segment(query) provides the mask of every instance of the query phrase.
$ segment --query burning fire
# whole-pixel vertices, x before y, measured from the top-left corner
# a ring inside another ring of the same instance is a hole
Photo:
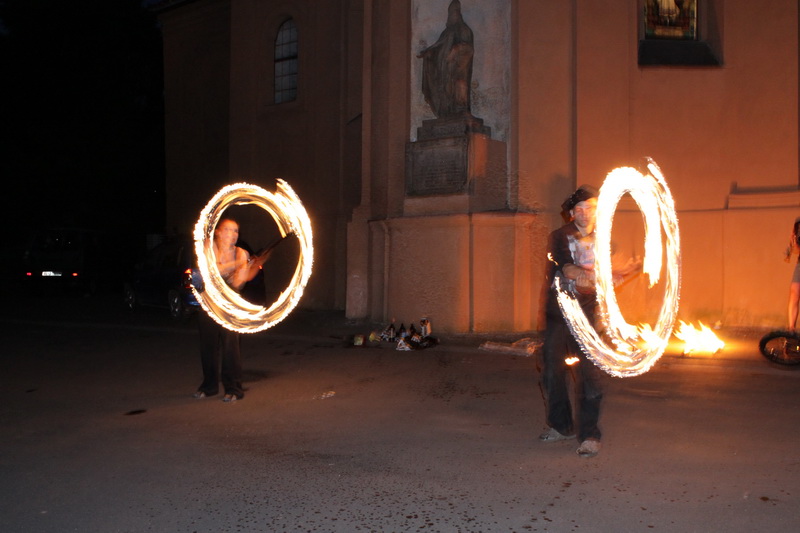
[[[298,196],[286,182],[278,179],[276,193],[271,193],[257,186],[241,183],[225,186],[212,198],[202,211],[194,229],[195,248],[199,271],[204,281],[205,288],[202,293],[193,288],[193,292],[201,306],[209,316],[225,328],[242,333],[254,333],[271,327],[285,318],[299,302],[312,271],[313,251],[311,223],[306,211]],[[230,205],[256,205],[267,211],[276,223],[282,237],[292,233],[296,236],[300,244],[300,254],[294,274],[288,286],[269,308],[249,303],[226,284],[220,275],[214,256],[213,247],[205,245],[213,238],[214,230],[225,209]]]
[[[649,370],[665,351],[677,315],[680,281],[680,238],[673,198],[659,167],[649,159],[647,176],[630,167],[616,168],[609,173],[600,190],[597,208],[595,255],[596,286],[599,314],[605,330],[603,337],[594,329],[577,302],[562,286],[559,277],[555,280],[559,304],[570,328],[584,353],[598,366],[609,374],[622,377],[639,375]],[[645,230],[645,254],[642,271],[648,275],[651,287],[659,282],[662,259],[662,229],[666,240],[665,246],[667,263],[664,300],[655,326],[645,325],[638,327],[626,322],[620,311],[613,286],[611,262],[611,230],[617,205],[626,192],[632,196],[643,215]]]
[[[684,342],[684,347],[683,354],[688,354],[700,352],[714,354],[718,352],[724,348],[725,343],[717,337],[715,333],[701,322],[698,322],[700,327],[696,327],[689,323],[680,321],[680,327],[674,333],[676,337]]]

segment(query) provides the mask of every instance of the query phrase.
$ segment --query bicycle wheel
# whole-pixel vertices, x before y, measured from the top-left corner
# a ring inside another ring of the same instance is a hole
[[[759,348],[763,356],[774,363],[791,366],[800,364],[800,336],[797,332],[780,330],[771,332],[762,337],[759,343]]]

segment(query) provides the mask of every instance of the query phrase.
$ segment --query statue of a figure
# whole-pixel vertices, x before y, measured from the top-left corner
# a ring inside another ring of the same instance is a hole
[[[426,101],[438,118],[460,115],[470,115],[470,90],[472,73],[473,47],[473,32],[463,20],[460,1],[452,0],[449,6],[447,23],[437,42],[420,52],[418,57],[423,59],[422,91]]]

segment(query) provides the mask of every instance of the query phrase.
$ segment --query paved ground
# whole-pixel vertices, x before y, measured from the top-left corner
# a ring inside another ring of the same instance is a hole
[[[201,379],[193,323],[173,323],[159,309],[127,314],[110,304],[74,299],[60,301],[26,300],[0,313],[0,420],[3,430],[0,440],[0,531],[64,532],[353,531],[570,531],[581,532],[662,531],[797,531],[800,527],[800,455],[800,372],[771,367],[757,355],[757,331],[722,331],[730,346],[717,357],[682,357],[672,349],[651,372],[637,378],[608,378],[603,420],[604,450],[594,460],[577,458],[575,441],[541,445],[535,438],[543,426],[543,407],[534,358],[478,348],[486,337],[443,338],[441,346],[416,352],[399,352],[387,344],[368,348],[349,347],[348,336],[372,328],[346,322],[341,316],[297,311],[288,323],[244,339],[247,398],[230,406],[214,398],[198,401],[189,397]]]

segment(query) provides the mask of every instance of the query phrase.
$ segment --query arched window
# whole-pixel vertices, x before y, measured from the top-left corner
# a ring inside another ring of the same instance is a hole
[[[274,69],[275,79],[275,103],[281,103],[295,100],[297,96],[298,52],[298,40],[296,24],[293,19],[288,19],[279,27],[275,41]]]

